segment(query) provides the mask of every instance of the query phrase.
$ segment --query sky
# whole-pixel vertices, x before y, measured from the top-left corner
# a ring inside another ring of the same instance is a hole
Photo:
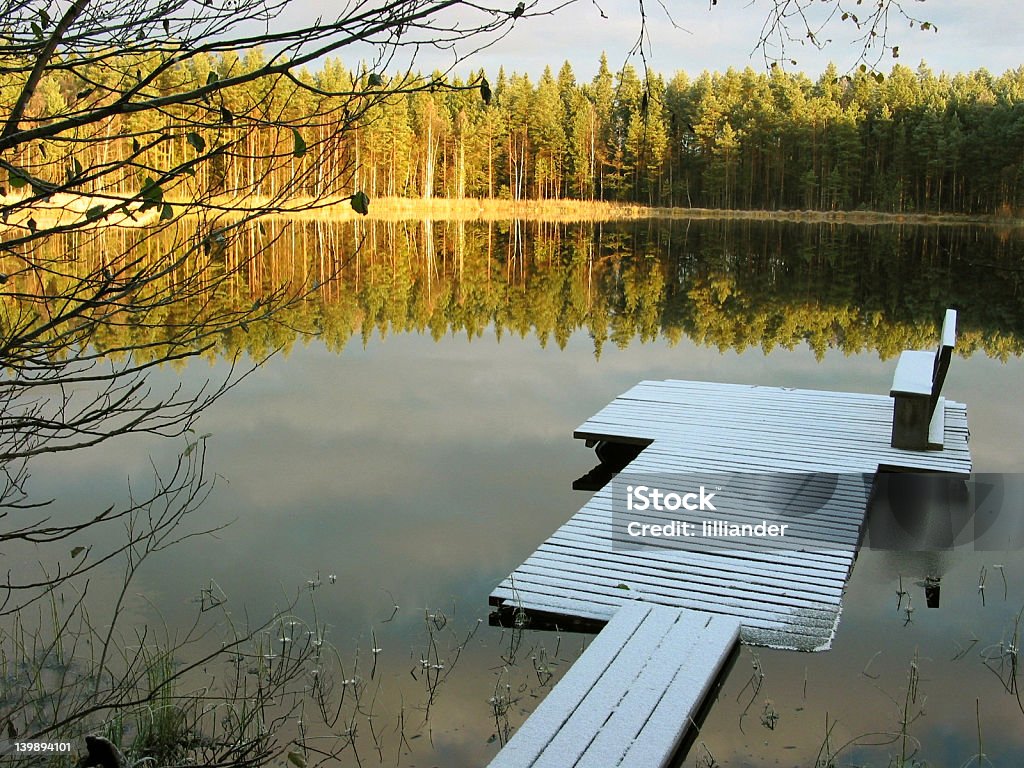
[[[454,70],[463,75],[482,66],[490,75],[500,67],[537,77],[548,64],[555,71],[568,59],[580,79],[593,77],[601,51],[607,52],[610,67],[616,71],[628,59],[640,32],[640,0],[577,0],[548,16],[530,17],[533,13],[552,8],[559,0],[534,0],[509,34],[489,48],[474,54]],[[968,71],[983,67],[997,74],[1024,64],[1018,41],[1024,38],[1024,2],[1020,0],[902,0],[905,9],[938,29],[922,30],[892,11],[889,23],[889,43],[899,45],[899,62],[915,69],[923,58],[934,71]],[[652,70],[669,75],[681,69],[694,74],[706,69],[723,71],[729,67],[767,70],[765,51],[755,48],[766,18],[776,0],[718,0],[713,7],[708,0],[646,0],[649,38],[644,48]],[[859,65],[859,47],[850,36],[851,25],[835,19],[820,36],[833,42],[821,52],[809,44],[789,43],[782,59],[787,70],[819,74],[831,60],[845,73]],[[330,15],[331,0],[292,0],[286,12],[288,20]],[[447,69],[453,62],[453,53],[422,49],[416,61],[417,70]],[[886,73],[896,61],[887,52],[876,67]],[[850,13],[861,12],[872,3],[848,0]],[[834,3],[811,3],[817,12],[834,8]],[[499,0],[498,6],[514,8],[514,0]],[[355,58],[350,51],[341,57],[348,64]],[[460,54],[470,51],[469,43],[458,47]],[[631,59],[639,69],[643,63],[635,54]],[[877,54],[867,62],[874,66]]]

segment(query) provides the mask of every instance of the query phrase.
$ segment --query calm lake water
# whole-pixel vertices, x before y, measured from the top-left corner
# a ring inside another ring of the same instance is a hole
[[[1023,242],[1011,233],[975,229],[675,221],[596,225],[408,223],[353,231],[352,225],[296,223],[260,279],[267,284],[299,271],[320,281],[319,296],[293,312],[291,326],[316,331],[298,335],[274,325],[225,341],[225,349],[258,351],[277,342],[288,345],[202,416],[198,430],[207,434],[207,471],[221,478],[190,526],[230,525],[213,536],[188,539],[149,562],[134,584],[133,619],[151,622],[153,605],[171,627],[188,622],[200,591],[214,581],[241,614],[264,615],[316,581],[316,611],[349,669],[365,680],[379,751],[364,716],[355,743],[363,765],[479,767],[497,753],[505,726],[518,727],[582,649],[586,635],[533,631],[515,633],[488,625],[488,593],[587,499],[569,485],[594,465],[594,454],[572,438],[573,428],[639,379],[676,378],[886,393],[900,348],[933,346],[944,307],[960,309],[960,344],[943,392],[968,406],[976,470],[1015,473],[1024,468],[1024,327]],[[903,754],[934,765],[970,765],[980,738],[990,765],[1020,765],[1024,759],[1024,714],[998,662],[1024,606],[1024,554],[956,551],[915,556],[865,550],[856,564],[833,649],[815,654],[744,648],[688,757],[686,765],[807,765],[838,751],[837,764],[886,765]],[[132,439],[35,465],[34,494],[56,496],[59,510],[99,508],[125,495],[126,480],[171,461],[184,442]],[[220,358],[154,374],[157,387],[224,377],[228,364]],[[943,577],[942,607],[927,610],[920,580],[936,572]],[[421,669],[420,658],[440,659],[446,677],[435,687]],[[913,600],[912,615],[896,596],[901,584]],[[912,718],[901,739],[901,708]],[[344,255],[365,235],[359,256]]]

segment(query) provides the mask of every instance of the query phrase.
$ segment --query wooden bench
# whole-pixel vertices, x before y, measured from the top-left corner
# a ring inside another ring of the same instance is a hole
[[[957,314],[955,309],[947,309],[942,326],[940,342],[937,351],[906,350],[902,352],[897,365],[890,394],[895,399],[893,414],[891,446],[895,448],[919,450],[943,449],[945,403],[940,394],[946,375],[955,343]]]
[[[622,606],[584,652],[490,764],[490,768],[548,768],[633,766],[647,768],[664,765],[672,758],[738,643],[739,623],[735,618],[631,601]]]

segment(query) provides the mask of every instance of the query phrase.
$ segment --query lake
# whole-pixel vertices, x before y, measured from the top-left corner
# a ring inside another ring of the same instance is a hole
[[[229,600],[234,616],[263,616],[299,597],[295,613],[308,621],[313,609],[361,696],[350,698],[341,725],[354,730],[342,764],[477,766],[487,762],[577,657],[588,638],[571,632],[505,630],[488,624],[488,593],[587,499],[570,484],[595,464],[594,454],[572,438],[573,428],[641,379],[676,378],[886,394],[900,349],[933,347],[947,305],[961,313],[958,344],[943,393],[967,404],[976,471],[1017,474],[1024,455],[1024,283],[1024,242],[1017,232],[978,228],[674,220],[577,225],[556,223],[342,223],[268,221],[270,254],[236,289],[247,300],[299,276],[316,286],[313,294],[278,317],[221,339],[219,353],[152,374],[157,389],[224,378],[231,353],[250,359],[285,346],[201,416],[207,474],[219,478],[210,496],[185,524],[191,529],[225,526],[212,535],[189,538],[147,560],[128,598],[130,622],[187,627],[203,589]],[[701,766],[849,764],[885,765],[909,757],[935,765],[971,765],[980,740],[992,765],[1019,764],[1024,757],[1024,715],[1006,654],[1024,603],[1024,555],[1020,552],[898,553],[866,550],[857,560],[832,650],[813,654],[744,647],[686,761]],[[72,515],[125,498],[128,477],[137,483],[185,448],[185,441],[137,438],[35,463],[32,494],[57,498],[52,515]],[[942,607],[926,609],[922,580],[942,575]],[[95,590],[116,581],[97,576]]]

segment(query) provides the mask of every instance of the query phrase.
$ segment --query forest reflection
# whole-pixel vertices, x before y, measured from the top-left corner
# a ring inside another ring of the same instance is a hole
[[[819,358],[832,348],[850,354],[872,350],[885,360],[905,348],[932,346],[944,307],[960,309],[959,354],[979,352],[1001,359],[1021,355],[1024,344],[1024,309],[1020,281],[1024,239],[993,228],[710,220],[645,220],[613,223],[413,221],[403,222],[292,220],[283,217],[252,224],[230,241],[218,242],[204,254],[219,269],[242,268],[201,306],[166,309],[168,325],[222,306],[258,309],[263,298],[283,289],[297,297],[293,302],[222,335],[208,356],[229,356],[243,351],[255,357],[316,337],[338,352],[354,338],[413,332],[440,338],[449,334],[535,337],[541,346],[564,345],[575,332],[588,332],[597,358],[608,344],[620,346],[663,338],[673,345],[685,336],[697,344],[729,350],[811,347]],[[75,234],[53,239],[53,246],[75,254],[86,270],[106,253],[128,251],[134,238],[147,249],[173,248],[194,235],[186,218],[165,243],[138,230],[109,230],[86,243],[74,242]],[[145,340],[134,339],[132,322],[104,326],[92,342],[103,349],[132,349],[143,358],[154,341],[151,317]],[[262,258],[245,262],[251,252]]]

